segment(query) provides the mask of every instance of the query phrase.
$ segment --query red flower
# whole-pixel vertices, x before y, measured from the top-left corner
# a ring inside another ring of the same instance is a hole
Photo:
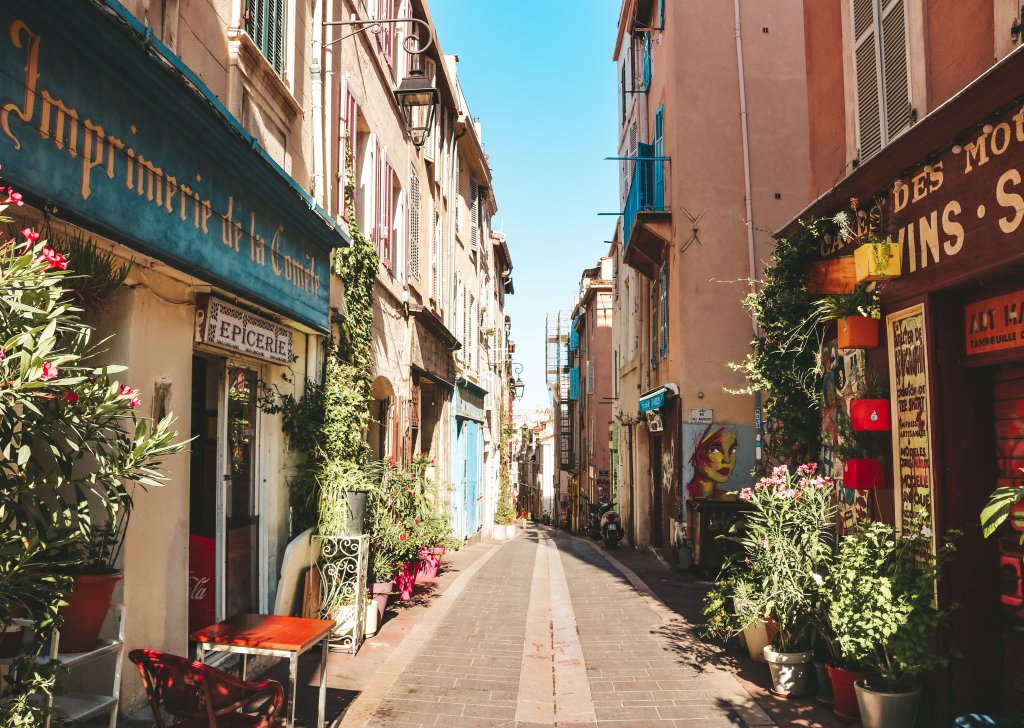
[[[26,239],[30,243],[34,244],[39,238],[40,234],[32,229],[27,227],[20,232]]]
[[[6,356],[6,351],[4,348],[0,348],[0,361],[4,360]]]
[[[133,394],[133,390],[130,386],[125,384],[126,385],[121,385],[119,392],[120,396],[129,396]]]
[[[42,368],[42,372],[40,376],[40,381],[48,381],[57,378],[59,375],[59,369],[50,362],[45,362]]]
[[[134,396],[130,399],[129,403],[132,408],[135,408],[141,406],[141,400],[139,396]]]
[[[48,247],[44,246],[38,260],[47,261],[49,269],[54,269],[67,270],[68,260],[66,256]]]
[[[420,519],[415,519],[415,523],[417,524],[421,523]]]
[[[404,533],[400,535],[400,540],[403,541],[407,539],[407,534],[404,534]]]
[[[77,393],[69,391],[64,393],[64,399],[70,404],[76,404],[79,400],[79,396]]]

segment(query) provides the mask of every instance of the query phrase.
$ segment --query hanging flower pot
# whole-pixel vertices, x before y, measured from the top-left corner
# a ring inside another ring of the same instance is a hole
[[[899,244],[888,241],[873,243],[866,243],[857,248],[854,252],[857,283],[877,281],[883,281],[900,276],[902,259],[901,248]]]
[[[890,403],[888,399],[853,399],[850,403],[850,417],[852,425],[854,431],[891,431]]]
[[[837,320],[838,336],[837,346],[841,349],[862,348],[866,349],[878,347],[879,342],[879,320],[871,317],[861,316],[847,316]]]
[[[857,490],[875,490],[883,488],[885,483],[883,465],[879,460],[871,458],[856,458],[845,460],[843,472],[843,488]]]
[[[815,262],[810,265],[805,285],[809,292],[819,294],[848,294],[852,292],[857,284],[856,266],[852,255],[835,259]]]

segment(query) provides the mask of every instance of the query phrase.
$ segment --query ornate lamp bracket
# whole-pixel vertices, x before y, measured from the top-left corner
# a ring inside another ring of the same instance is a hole
[[[352,37],[357,34],[368,30],[376,34],[380,33],[382,24],[392,24],[407,23],[416,24],[423,27],[426,32],[426,42],[421,46],[418,35],[410,34],[403,41],[403,47],[409,54],[420,55],[427,51],[433,44],[433,39],[428,23],[420,19],[414,18],[380,18],[375,19],[348,21],[323,21],[323,27],[336,26],[361,26],[356,30],[346,35],[323,44],[325,47]]]

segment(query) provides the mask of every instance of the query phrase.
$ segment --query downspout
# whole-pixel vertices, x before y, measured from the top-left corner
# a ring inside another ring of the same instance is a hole
[[[741,25],[740,0],[734,0],[735,38],[737,65],[744,176],[745,214],[745,224],[747,236],[750,285],[753,293],[757,293],[759,282],[755,248],[755,240],[752,219],[752,191],[748,119]],[[761,451],[761,433],[759,429],[755,434],[756,441],[755,450],[755,459],[760,461]],[[760,391],[755,391],[754,396],[755,411],[759,411],[762,405],[762,396]],[[752,319],[753,334],[756,338],[760,332],[756,319]]]
[[[310,74],[311,86],[311,103],[313,154],[312,197],[327,210],[326,200],[323,199],[324,187],[324,143],[322,62],[323,46],[322,41],[323,27],[323,0],[315,0],[312,17],[313,27],[313,39],[311,49]]]

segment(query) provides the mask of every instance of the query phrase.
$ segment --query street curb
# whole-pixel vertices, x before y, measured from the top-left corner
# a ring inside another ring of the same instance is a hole
[[[465,589],[468,583],[484,564],[488,562],[502,546],[497,543],[481,543],[480,546],[490,549],[458,575],[451,584],[425,612],[423,618],[413,627],[376,671],[374,678],[356,697],[341,716],[330,723],[328,728],[362,728],[373,715],[395,682],[432,634]]]
[[[776,728],[778,725],[758,702],[756,697],[731,672],[716,667],[717,674],[710,676],[716,685],[722,692],[724,699],[728,701],[747,728]],[[642,578],[631,569],[613,556],[605,549],[600,549],[590,540],[568,533],[560,533],[588,546],[601,556],[625,577],[659,618],[666,624],[685,619],[662,601]]]

